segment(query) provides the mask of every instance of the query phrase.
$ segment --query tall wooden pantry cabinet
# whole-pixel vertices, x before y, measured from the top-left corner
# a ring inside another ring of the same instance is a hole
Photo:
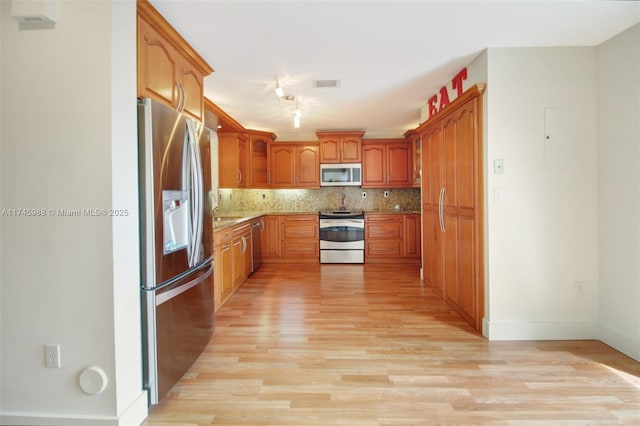
[[[483,190],[482,97],[486,85],[479,84],[472,87],[417,129],[422,141],[423,240],[424,280],[453,307],[457,310],[459,314],[477,330],[481,331],[484,311]]]

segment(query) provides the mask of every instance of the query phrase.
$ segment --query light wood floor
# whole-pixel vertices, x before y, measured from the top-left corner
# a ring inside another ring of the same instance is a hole
[[[640,364],[598,341],[510,342],[490,342],[478,335],[419,280],[417,267],[345,265],[263,265],[216,314],[216,333],[204,354],[158,406],[153,407],[145,425],[361,425],[482,424],[582,424],[595,425],[640,424]]]

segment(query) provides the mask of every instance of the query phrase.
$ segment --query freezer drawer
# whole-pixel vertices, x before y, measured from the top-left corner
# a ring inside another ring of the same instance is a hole
[[[208,267],[184,278],[185,279],[157,292],[145,292],[146,299],[145,310],[146,315],[145,370],[145,384],[150,393],[150,404],[157,404],[183,375],[200,355],[212,337],[214,329],[213,288],[213,262]]]

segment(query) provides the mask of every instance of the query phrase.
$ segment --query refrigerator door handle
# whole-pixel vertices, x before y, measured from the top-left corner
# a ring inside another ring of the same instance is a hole
[[[189,148],[190,172],[189,176],[190,180],[191,194],[192,222],[193,226],[192,232],[191,249],[191,253],[189,261],[189,266],[193,266],[200,260],[203,229],[203,205],[204,201],[203,186],[203,172],[197,136],[195,128],[195,123],[191,120],[187,118],[187,127],[189,138]]]
[[[205,273],[197,278],[190,281],[182,285],[167,291],[155,296],[156,303],[156,307],[157,306],[183,293],[199,284],[211,276],[214,267],[212,262],[209,267]]]
[[[213,256],[210,256],[195,267],[188,270],[168,280],[167,280],[156,286],[150,287],[141,286],[141,291],[146,292],[154,292],[174,284],[182,279],[186,276],[193,273],[203,269],[210,265],[213,260]]]

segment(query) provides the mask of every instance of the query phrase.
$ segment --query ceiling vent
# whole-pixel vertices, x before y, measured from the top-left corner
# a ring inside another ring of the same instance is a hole
[[[340,81],[335,79],[333,80],[312,80],[312,84],[313,88],[335,88],[339,87],[340,83]]]

